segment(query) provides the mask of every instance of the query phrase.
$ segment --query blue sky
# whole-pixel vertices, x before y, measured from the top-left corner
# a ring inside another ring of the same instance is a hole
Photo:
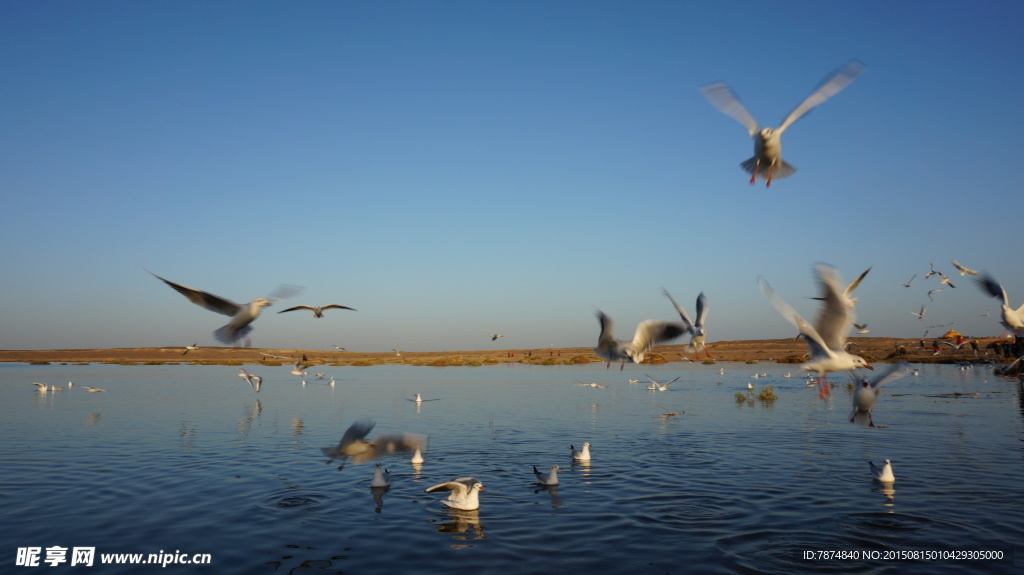
[[[814,316],[812,265],[828,261],[848,280],[874,265],[859,291],[858,317],[875,335],[918,337],[927,325],[955,322],[965,334],[998,335],[999,306],[949,265],[951,259],[991,273],[1005,285],[1015,306],[1024,303],[1024,281],[1018,233],[1024,160],[1019,141],[1024,126],[1021,22],[1024,6],[1011,2],[971,3],[815,2],[117,2],[15,1],[0,4],[0,189],[3,199],[0,349],[216,345],[211,333],[228,319],[195,306],[145,271],[240,302],[267,295],[282,282],[306,287],[301,295],[270,308],[253,324],[252,344],[257,347],[441,350],[594,345],[597,335],[596,307],[616,319],[618,337],[628,338],[641,319],[677,317],[659,291],[664,286],[689,309],[702,289],[710,300],[709,341],[789,337],[795,330],[772,309],[755,284],[759,274],[808,318]],[[762,125],[774,126],[827,75],[854,57],[868,68],[851,86],[794,124],[783,137],[784,157],[800,170],[788,179],[750,186],[738,164],[753,152],[744,128],[706,103],[698,87],[718,79],[729,84]],[[275,314],[286,304],[348,304],[359,312]],[[929,303],[929,261],[955,281]],[[928,303],[925,321],[908,314]],[[918,275],[910,289],[896,285]]]

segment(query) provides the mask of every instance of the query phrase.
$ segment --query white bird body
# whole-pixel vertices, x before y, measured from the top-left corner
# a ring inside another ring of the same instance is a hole
[[[492,334],[491,337],[492,341],[494,341],[499,338],[503,337],[505,337],[501,334],[494,333],[496,334]]]
[[[1014,309],[1011,305],[1006,290],[996,281],[987,274],[978,279],[981,288],[993,297],[1002,298],[1001,313],[1001,321],[1003,325],[1017,335],[1024,335],[1024,304],[1020,308]]]
[[[190,351],[194,351],[199,349],[199,348],[196,343],[194,343],[190,346],[186,346],[184,352],[181,354],[183,355],[187,354]]]
[[[98,388],[87,386],[81,386],[84,387],[89,393],[105,392],[109,390]]]
[[[253,329],[249,326],[260,314],[263,307],[271,306],[271,300],[264,298],[257,298],[246,304],[239,304],[215,295],[171,281],[150,272],[155,277],[159,279],[183,295],[190,301],[208,310],[225,315],[231,316],[229,323],[214,331],[214,336],[223,343],[231,344],[245,337]],[[298,288],[283,286],[277,289],[271,299],[275,300],[287,298],[298,292]]]
[[[421,394],[417,393],[416,392],[414,401],[417,403],[421,403],[423,400],[421,396]]]
[[[815,267],[820,285],[824,288],[825,296],[818,298],[824,301],[818,315],[818,324],[817,329],[809,324],[786,302],[777,294],[763,278],[759,278],[760,287],[775,309],[788,321],[797,327],[809,347],[811,358],[801,366],[801,371],[816,372],[819,377],[819,396],[823,398],[828,388],[820,385],[820,379],[830,372],[864,367],[873,369],[863,358],[845,351],[846,345],[846,336],[854,320],[853,305],[856,300],[849,297],[856,285],[867,272],[863,273],[857,280],[841,291],[837,275],[831,267],[820,265]]]
[[[590,447],[590,443],[586,441],[583,445],[581,450],[576,450],[572,444],[570,447],[571,453],[574,460],[579,461],[591,461]]]
[[[315,318],[323,318],[323,311],[330,309],[342,309],[356,311],[354,308],[337,304],[329,304],[322,306],[316,306],[300,305],[288,308],[278,312],[279,314],[298,310],[309,310],[313,312]]]
[[[873,478],[878,481],[884,483],[893,483],[895,479],[890,459],[884,459],[885,464],[881,468],[875,465],[872,461],[868,461]]]
[[[475,478],[471,477],[462,477],[424,489],[426,492],[450,491],[448,500],[442,500],[442,504],[450,508],[461,510],[475,510],[479,508],[479,493],[484,490],[483,484]]]
[[[390,473],[387,469],[383,468],[380,463],[376,463],[375,466],[374,476],[369,485],[374,488],[385,487],[390,486]]]
[[[698,358],[700,350],[704,350],[708,358],[712,358],[707,350],[705,343],[707,333],[706,331],[705,322],[709,309],[706,296],[701,291],[696,300],[695,310],[696,316],[696,321],[691,320],[687,313],[672,297],[663,287],[663,294],[667,297],[674,307],[681,318],[685,331],[689,333],[691,337],[690,342],[685,350],[690,353],[694,353],[694,358]]]
[[[850,416],[850,422],[854,422],[858,416],[866,417],[869,426],[874,427],[872,412],[878,394],[882,385],[905,376],[912,372],[909,364],[905,362],[899,362],[891,367],[888,371],[872,380],[862,379],[853,396],[853,409]]]
[[[629,341],[617,340],[612,333],[612,320],[602,312],[598,311],[597,315],[601,328],[598,344],[594,349],[595,354],[608,362],[608,368],[613,360],[621,361],[620,370],[624,368],[624,364],[627,359],[638,364],[642,362],[646,354],[657,344],[663,343],[677,337],[686,331],[682,325],[677,323],[653,320],[646,320],[638,324],[633,340]]]
[[[410,460],[410,463],[415,464],[421,464],[425,461],[422,455],[420,448],[416,448],[414,454]]]
[[[533,467],[533,471],[535,475],[538,484],[551,486],[558,485],[559,481],[558,482],[557,470],[561,469],[561,467],[557,465],[552,465],[548,474],[541,473],[536,466]]]
[[[949,286],[951,288],[955,288],[956,286],[952,284],[950,279],[946,276],[940,272],[937,273],[940,277],[940,282],[941,284]]]
[[[786,129],[802,116],[843,89],[855,80],[864,69],[864,65],[854,59],[826,78],[814,92],[789,113],[778,128],[762,127],[746,109],[732,90],[722,82],[713,83],[703,87],[702,92],[707,100],[722,112],[736,120],[746,128],[750,137],[754,139],[754,156],[741,163],[741,167],[751,175],[751,184],[759,177],[766,180],[766,187],[770,186],[772,178],[783,178],[793,174],[797,169],[782,160],[781,136]]]
[[[292,375],[301,376],[307,375],[307,372],[305,370],[307,366],[302,364],[300,360],[298,360],[293,364],[293,368],[290,372]]]

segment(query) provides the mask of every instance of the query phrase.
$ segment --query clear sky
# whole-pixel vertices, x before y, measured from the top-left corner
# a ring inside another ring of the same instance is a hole
[[[689,309],[702,289],[709,298],[708,341],[790,337],[795,333],[756,288],[759,274],[809,319],[815,315],[813,264],[830,262],[847,281],[874,265],[859,291],[858,317],[875,335],[919,337],[926,326],[951,323],[968,335],[998,335],[999,304],[953,270],[950,259],[990,272],[1006,287],[1015,306],[1024,304],[1020,228],[1024,114],[1024,3],[909,2],[357,1],[11,1],[0,3],[0,240],[0,349],[218,345],[211,333],[228,319],[195,306],[145,271],[240,302],[267,295],[281,283],[306,287],[299,296],[270,308],[253,324],[252,343],[256,347],[439,350],[595,345],[598,307],[616,320],[616,335],[628,339],[640,320],[678,318],[659,290],[665,287]],[[718,79],[730,85],[761,124],[773,127],[827,75],[854,57],[868,65],[856,82],[792,126],[783,137],[785,159],[800,170],[789,179],[751,186],[738,164],[753,152],[744,128],[705,102],[698,87]],[[345,304],[359,311],[331,311],[316,321],[309,312],[274,313],[288,304]],[[938,278],[923,279],[931,261],[958,286],[927,297]],[[929,309],[923,322],[909,314],[924,303]]]

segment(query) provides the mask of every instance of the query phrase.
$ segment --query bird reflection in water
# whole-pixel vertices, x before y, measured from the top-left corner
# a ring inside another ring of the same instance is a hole
[[[561,500],[558,495],[558,485],[536,485],[534,491],[535,494],[539,494],[542,492],[547,492],[551,499],[551,509],[559,509],[561,506]]]
[[[297,417],[292,419],[291,425],[293,432],[291,437],[297,437],[303,435],[305,425],[301,417]]]
[[[375,512],[379,514],[381,513],[382,506],[384,505],[384,495],[389,491],[390,487],[389,485],[385,486],[375,487],[370,487],[371,494],[375,504]]]
[[[428,520],[428,523],[435,526],[437,532],[453,534],[453,538],[459,540],[472,540],[485,538],[484,529],[483,525],[479,521],[479,510],[468,511],[448,508],[446,511],[449,520],[446,522],[440,522],[434,519]],[[453,545],[453,548],[460,548],[465,546]]]

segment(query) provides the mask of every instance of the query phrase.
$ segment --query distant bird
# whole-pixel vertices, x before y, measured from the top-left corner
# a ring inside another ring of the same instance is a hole
[[[347,349],[343,347],[335,345],[332,345],[336,350],[341,351],[347,351]]]
[[[533,466],[533,470],[538,484],[552,486],[558,485],[559,481],[558,482],[557,471],[562,468],[557,465],[552,465],[548,474],[544,474],[539,471],[536,466]]]
[[[922,304],[920,311],[921,312],[908,312],[911,314],[917,317],[918,317],[919,320],[923,320],[926,316],[926,306]]]
[[[575,381],[574,384],[578,386],[583,386],[592,387],[598,389],[606,389],[608,386],[604,385],[592,382],[593,383],[587,383],[579,381]]]
[[[421,403],[423,400],[421,396],[421,394],[417,393],[415,395],[414,401],[417,403]]]
[[[916,274],[915,274],[906,283],[902,283],[898,284],[901,285],[907,288],[911,287],[912,281],[916,278]]]
[[[760,288],[771,304],[786,320],[795,325],[807,344],[811,355],[810,360],[801,365],[801,371],[817,372],[819,379],[819,397],[824,398],[825,393],[830,393],[830,387],[821,381],[828,372],[852,369],[859,367],[874,369],[862,357],[846,352],[846,337],[854,321],[853,307],[855,300],[849,297],[858,282],[852,283],[844,289],[834,268],[824,265],[816,265],[815,269],[819,284],[826,294],[821,298],[824,302],[819,311],[816,326],[811,326],[786,302],[778,296],[764,278],[759,278]]]
[[[1024,335],[1024,305],[1016,309],[1012,308],[1006,290],[993,278],[990,275],[986,274],[978,279],[979,285],[983,290],[991,296],[1002,299],[1001,312],[1001,323],[1008,329],[1017,335]]]
[[[873,479],[883,483],[893,483],[895,479],[890,459],[885,459],[883,468],[876,466],[872,461],[868,461]]]
[[[620,371],[624,368],[624,364],[627,359],[637,364],[641,363],[646,355],[655,345],[669,341],[683,334],[686,330],[681,324],[654,320],[646,320],[638,324],[633,340],[629,341],[616,340],[612,333],[612,320],[604,312],[598,311],[597,315],[601,329],[598,344],[594,351],[597,356],[607,361],[607,369],[613,360],[620,360]]]
[[[295,358],[285,356],[281,356],[270,354],[264,352],[260,352],[261,355],[275,359],[288,360],[292,360]]]
[[[970,275],[978,275],[979,271],[972,270],[964,266],[957,262],[954,258],[951,263],[958,271],[961,276]]]
[[[747,387],[748,391],[752,391],[754,388],[753,384],[750,382],[748,382]]]
[[[329,381],[328,384],[329,386],[334,387],[335,387],[336,383],[335,378],[334,376],[331,376]]]
[[[32,384],[38,387],[40,392],[48,392],[63,391],[63,388],[59,388],[54,386],[43,383],[36,382],[32,382]],[[89,389],[91,389],[87,386],[83,386]]]
[[[218,296],[168,280],[149,271],[153,276],[162,281],[186,297],[189,301],[205,309],[233,317],[229,323],[214,332],[214,336],[223,343],[232,344],[245,337],[252,331],[250,324],[259,316],[263,307],[270,306],[272,302],[290,297],[302,290],[291,286],[281,286],[268,298],[257,298],[246,304],[238,304]]]
[[[934,265],[933,262],[930,262],[930,271],[924,276],[925,280],[934,275],[938,275],[941,273],[934,269]]]
[[[691,335],[691,339],[685,351],[693,353],[695,359],[699,356],[699,352],[703,349],[709,359],[711,357],[705,345],[706,333],[705,322],[709,309],[706,297],[702,291],[698,296],[695,305],[696,321],[691,320],[689,316],[686,312],[672,297],[663,287],[662,292],[670,301],[682,319],[684,330]]]
[[[401,357],[402,355],[400,351],[394,348],[392,348],[392,351],[394,351],[396,356]]]
[[[872,411],[881,386],[887,383],[908,375],[911,370],[910,365],[905,362],[899,362],[891,367],[888,371],[872,380],[862,378],[854,393],[853,400],[853,409],[850,416],[851,424],[859,416],[866,417],[870,427],[874,427],[872,416]]]
[[[853,327],[856,329],[858,334],[865,334],[871,332],[869,331],[871,330],[867,329],[867,324],[859,324],[853,323]]]
[[[668,391],[668,386],[672,383],[678,380],[682,376],[679,376],[664,384],[660,384],[650,376],[645,374],[645,376],[651,381],[652,385],[647,387],[648,390],[661,391]]]
[[[636,384],[640,381],[637,379],[628,379],[628,383],[631,384]]]
[[[932,297],[935,293],[943,291],[940,289],[934,289],[928,291],[927,294],[930,300],[930,301],[934,301],[933,297]]]
[[[364,420],[353,423],[346,431],[337,446],[321,448],[323,454],[329,457],[328,464],[335,460],[343,461],[338,470],[342,469],[347,458],[351,458],[356,465],[361,464],[389,454],[412,451],[416,449],[425,449],[427,444],[427,437],[422,435],[407,433],[384,435],[379,435],[371,441],[365,439],[375,425],[373,421]]]
[[[183,355],[187,354],[190,351],[198,350],[199,348],[195,342],[191,346],[187,346],[184,348],[184,352],[181,354]]]
[[[450,508],[461,510],[475,510],[479,508],[479,492],[484,490],[484,486],[478,479],[471,477],[461,477],[427,488],[425,492],[449,491],[450,494],[447,500],[443,500],[442,504]]]
[[[298,305],[278,312],[279,314],[298,310],[311,310],[313,313],[315,318],[323,318],[323,311],[330,309],[342,309],[354,311],[358,311],[353,308],[337,304],[329,304],[324,306],[318,306]]]
[[[591,444],[589,442],[585,442],[581,450],[576,450],[572,444],[570,447],[571,453],[574,460],[579,461],[590,461],[591,459],[590,448],[589,450]]]
[[[952,283],[949,278],[940,272],[938,274],[940,277],[940,284],[946,285],[950,287],[951,288],[955,288],[956,286],[952,284]]]
[[[290,374],[298,376],[308,375],[305,369],[310,366],[302,364],[301,360],[296,360],[290,373]]]
[[[685,411],[681,411],[677,413],[676,412],[672,412],[667,408],[661,405],[657,404],[652,404],[664,410],[666,412],[659,415],[665,418],[678,415],[686,412]]]
[[[259,376],[251,374],[246,370],[244,368],[240,368],[240,373],[237,375],[242,378],[258,393],[260,390],[262,382],[262,378]]]
[[[499,338],[504,337],[502,334],[492,334],[491,337],[492,341],[494,341]]]
[[[766,187],[770,186],[773,178],[784,178],[794,173],[797,169],[783,160],[781,150],[781,136],[786,129],[802,116],[842,90],[856,79],[866,66],[854,59],[827,77],[816,90],[787,115],[778,128],[761,127],[739,100],[735,93],[724,83],[718,82],[702,87],[702,92],[706,99],[720,111],[733,118],[746,128],[750,137],[754,139],[754,156],[741,163],[741,167],[751,175],[750,183],[754,184],[756,176],[766,180]]]
[[[386,487],[390,485],[390,472],[386,469],[382,467],[381,463],[376,463],[375,466],[374,476],[369,485],[374,488]]]
[[[424,459],[421,452],[420,448],[416,447],[414,454],[410,460],[410,463],[416,465],[424,463]]]
[[[88,392],[92,393],[103,392],[107,392],[108,390],[100,388],[98,388],[87,386],[83,386]]]

